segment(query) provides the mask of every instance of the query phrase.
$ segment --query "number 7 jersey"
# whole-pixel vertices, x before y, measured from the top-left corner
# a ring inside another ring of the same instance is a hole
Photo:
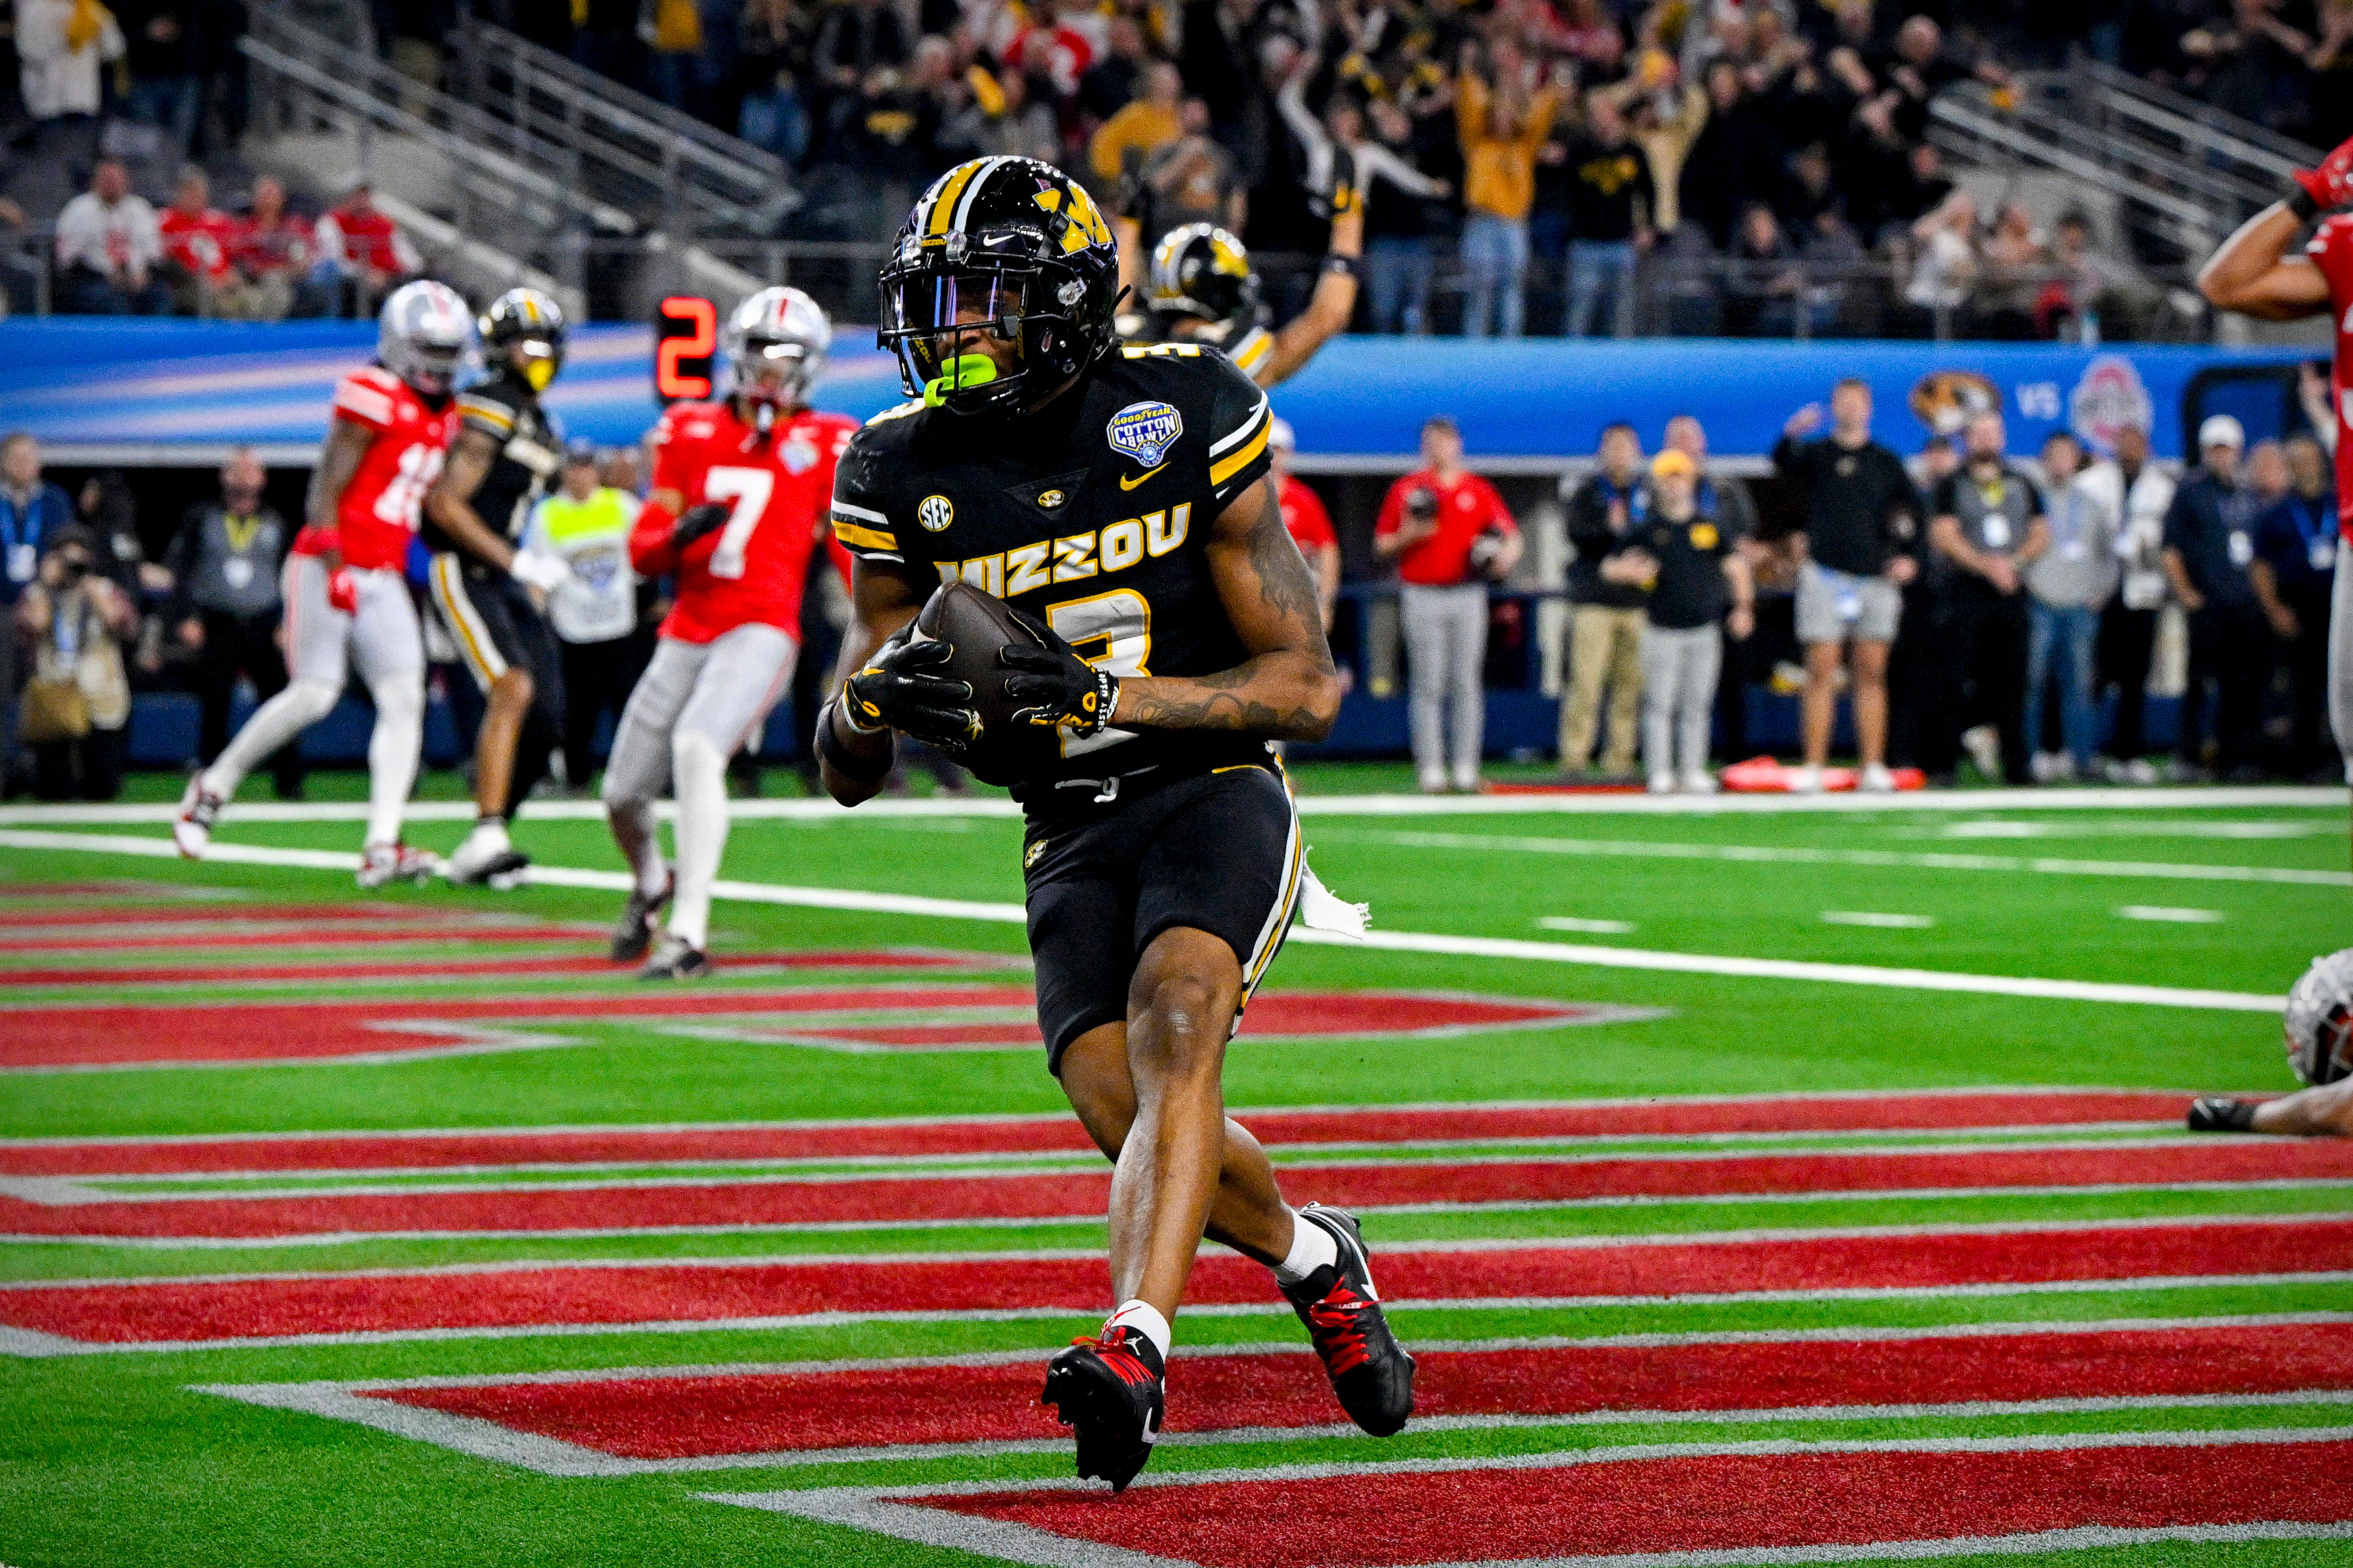
[[[849,416],[807,410],[777,419],[765,437],[726,404],[681,403],[667,410],[649,437],[653,449],[652,489],[676,490],[683,499],[682,510],[709,502],[729,508],[727,523],[655,569],[670,571],[676,583],[676,605],[659,630],[662,637],[702,644],[747,623],[772,625],[799,639],[801,600],[812,550],[824,529],[839,458],[859,427]]]

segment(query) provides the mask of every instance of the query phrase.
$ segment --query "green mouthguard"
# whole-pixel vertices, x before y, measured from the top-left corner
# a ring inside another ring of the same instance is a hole
[[[968,353],[960,356],[951,363],[944,374],[925,384],[923,400],[926,407],[941,406],[948,391],[984,384],[997,379],[997,372],[994,362],[985,354]]]

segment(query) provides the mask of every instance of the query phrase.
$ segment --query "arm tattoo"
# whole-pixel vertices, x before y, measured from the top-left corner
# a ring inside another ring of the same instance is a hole
[[[1259,584],[1261,603],[1283,619],[1320,628],[1323,617],[1314,578],[1283,523],[1272,476],[1266,480],[1268,500],[1261,517],[1248,537],[1249,563]],[[1320,638],[1306,639],[1320,654],[1321,668],[1331,669],[1328,649]]]

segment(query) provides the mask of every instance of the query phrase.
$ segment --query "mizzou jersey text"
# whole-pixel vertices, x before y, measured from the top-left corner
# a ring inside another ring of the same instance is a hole
[[[731,509],[725,527],[691,544],[681,554],[666,554],[668,521],[648,533],[646,521],[632,542],[633,562],[642,576],[675,573],[678,604],[660,628],[661,637],[704,644],[744,623],[770,624],[798,639],[801,598],[810,552],[822,530],[836,463],[857,426],[848,416],[806,410],[779,419],[765,437],[725,404],[678,404],[665,413],[650,438],[654,447],[653,489],[677,490],[687,508],[715,501]]]
[[[350,373],[337,385],[332,406],[336,416],[368,427],[375,436],[339,499],[337,521],[342,560],[351,567],[405,571],[411,542],[418,528],[421,501],[441,471],[456,421],[454,405],[445,400],[437,407],[389,371],[372,366]]]
[[[832,517],[836,537],[861,560],[923,582],[963,579],[1050,626],[1090,661],[1123,676],[1200,676],[1237,666],[1248,657],[1219,600],[1205,555],[1212,523],[1226,506],[1267,473],[1270,414],[1264,394],[1221,354],[1198,345],[1166,343],[1117,350],[1040,412],[1016,419],[905,405],[877,416],[852,441],[837,475]],[[1089,740],[1065,740],[1058,778],[1095,778],[1168,763],[1191,766],[1264,760],[1267,743],[1257,738],[1198,731],[1112,730]]]

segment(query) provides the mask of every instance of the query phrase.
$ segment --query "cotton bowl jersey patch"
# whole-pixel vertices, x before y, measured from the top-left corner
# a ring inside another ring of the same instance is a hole
[[[927,531],[939,532],[947,529],[953,521],[954,510],[953,503],[944,495],[934,494],[925,498],[917,508],[918,521]]]
[[[1131,404],[1119,410],[1107,424],[1106,434],[1110,447],[1147,468],[1158,468],[1183,433],[1183,422],[1177,410],[1168,403],[1153,401]]]

